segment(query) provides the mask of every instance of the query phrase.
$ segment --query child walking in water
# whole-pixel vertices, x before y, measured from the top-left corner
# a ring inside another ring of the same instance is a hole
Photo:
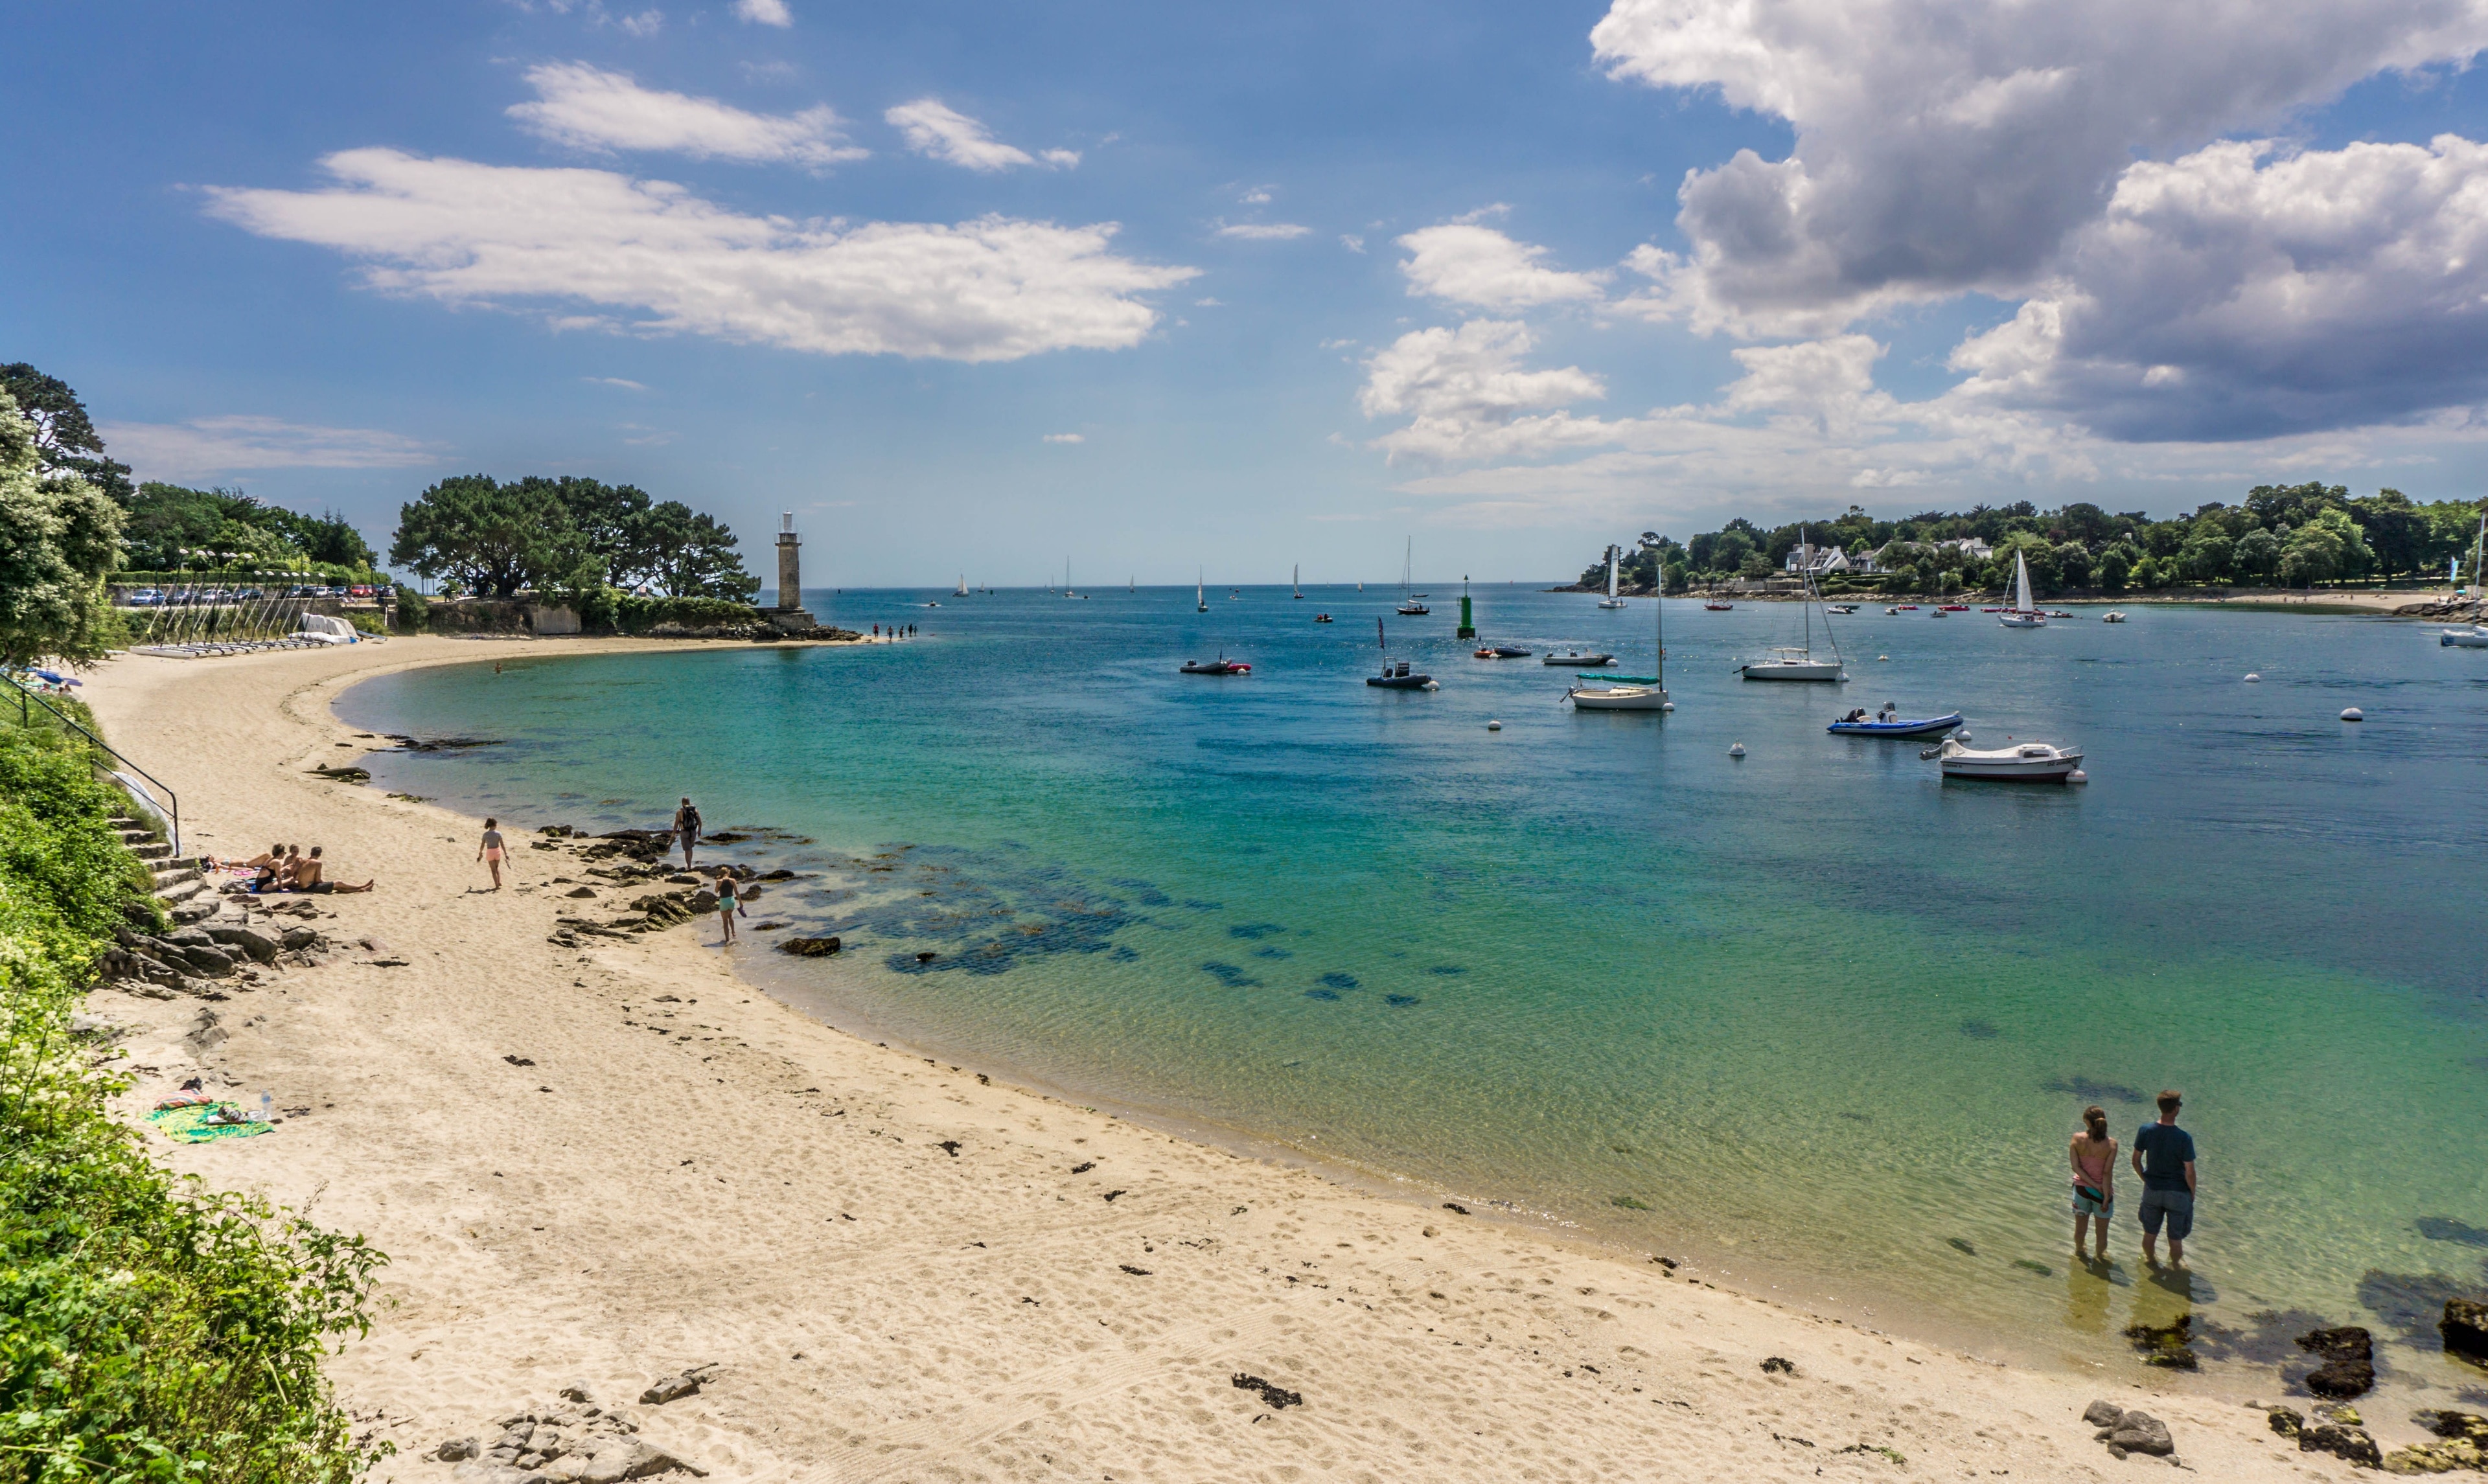
[[[2082,1260],[2084,1241],[2091,1219],[2098,1219],[2094,1260],[2105,1262],[2109,1221],[2113,1209],[2113,1170],[2119,1144],[2108,1134],[2107,1117],[2103,1108],[2095,1105],[2083,1110],[2084,1131],[2073,1136],[2070,1153],[2073,1175],[2073,1207],[2076,1225],[2074,1248],[2076,1260]]]
[[[478,860],[488,862],[495,891],[502,889],[502,863],[505,856],[505,848],[502,835],[497,829],[497,819],[488,818],[479,844]]]
[[[729,869],[721,867],[718,874],[717,899],[722,927],[722,946],[732,944],[737,940],[736,918],[742,911],[738,883]]]

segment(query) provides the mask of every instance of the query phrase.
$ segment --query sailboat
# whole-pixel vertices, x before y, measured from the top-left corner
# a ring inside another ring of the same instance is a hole
[[[1804,587],[1802,605],[1806,619],[1805,645],[1799,648],[1778,647],[1769,651],[1769,658],[1739,667],[1744,680],[1824,682],[1843,682],[1847,680],[1826,612],[1825,627],[1827,640],[1832,643],[1835,658],[1827,662],[1815,659],[1811,655],[1811,620],[1821,601],[1810,571],[1802,573]]]
[[[1066,556],[1065,563],[1065,581],[1061,596],[1067,599],[1082,597],[1073,590],[1071,579],[1070,559]]]
[[[1626,606],[1626,602],[1617,596],[1618,573],[1618,546],[1611,545],[1607,551],[1607,573],[1606,597],[1597,605],[1603,609],[1620,609]]]
[[[1423,595],[1412,595],[1409,591],[1413,567],[1413,538],[1409,538],[1407,555],[1403,559],[1402,600],[1394,611],[1406,616],[1426,616],[1430,611],[1421,600]]]
[[[1207,611],[1205,597],[1205,569],[1200,569],[1197,574],[1196,611],[1204,613]]]
[[[1574,680],[1590,684],[1573,686],[1567,694],[1576,710],[1664,712],[1674,710],[1664,686],[1663,597],[1654,598],[1655,652],[1654,670],[1652,676],[1595,676],[1577,673]]]
[[[1291,576],[1292,598],[1297,601],[1301,601],[1304,596],[1301,591],[1300,576],[1300,564],[1291,569]]]
[[[2012,606],[1999,616],[1999,623],[2005,627],[2026,629],[2044,627],[2047,615],[2032,602],[2025,550],[2017,549],[2015,594]]]
[[[954,596],[961,597],[970,596],[970,590],[964,579],[964,572],[959,577],[957,586],[954,591]]]
[[[1409,661],[1401,660],[1394,663],[1387,653],[1387,635],[1382,619],[1377,616],[1377,641],[1383,652],[1380,674],[1366,677],[1365,685],[1372,687],[1417,690],[1431,690],[1440,688],[1428,674],[1412,674]]]

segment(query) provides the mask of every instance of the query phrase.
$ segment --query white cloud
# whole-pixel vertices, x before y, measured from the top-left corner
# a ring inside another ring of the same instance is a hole
[[[99,429],[115,457],[128,463],[141,478],[173,480],[205,478],[232,472],[284,468],[386,468],[419,466],[436,461],[439,451],[428,443],[386,431],[297,424],[268,416],[230,415],[190,419],[171,424],[107,423]]]
[[[637,39],[653,37],[662,31],[664,20],[664,13],[660,10],[653,8],[636,14],[620,17],[617,23],[626,34]]]
[[[1043,434],[1042,441],[1052,444],[1080,444],[1085,442],[1085,435],[1077,433]]]
[[[1716,89],[1728,104],[1777,116],[1795,127],[1795,152],[1776,162],[1746,149],[1717,168],[1687,173],[1677,222],[1693,246],[1688,257],[1645,256],[1658,285],[1635,302],[1642,312],[1741,334],[1818,335],[1882,309],[1979,291],[2017,296],[2044,279],[2067,236],[2098,217],[2113,184],[2137,156],[2198,149],[2229,131],[2270,124],[2382,70],[2463,62],[2488,42],[2488,7],[2472,0],[2413,0],[2387,8],[2346,0],[2100,0],[2084,6],[1997,6],[1986,0],[1616,0],[1590,39],[1611,74],[1667,88]]]
[[[1194,302],[1195,307],[1224,307],[1224,301],[1212,296],[1198,298]]]
[[[865,157],[869,152],[846,141],[837,114],[824,104],[791,115],[759,115],[712,99],[642,88],[628,74],[603,70],[585,63],[545,64],[529,70],[525,78],[540,96],[537,100],[512,106],[507,113],[534,132],[554,142],[581,149],[671,152],[702,158],[792,162],[817,167]]]
[[[1363,254],[1367,248],[1364,237],[1350,234],[1342,234],[1339,239],[1343,246],[1354,253]]]
[[[1242,240],[1288,240],[1308,236],[1312,229],[1302,225],[1286,223],[1227,223],[1221,220],[1215,228],[1213,235],[1220,238]]]
[[[1037,162],[1029,153],[995,139],[981,122],[953,110],[934,98],[924,98],[886,110],[885,120],[901,132],[910,149],[919,154],[974,170],[990,172]],[[1076,165],[1081,157],[1075,151],[1052,150],[1043,154],[1047,162],[1065,168]]]
[[[1966,341],[1952,354],[1952,369],[1970,373],[1964,398],[2068,414],[2113,437],[2143,439],[2268,435],[2313,427],[2361,426],[2488,402],[2488,146],[2444,134],[2428,145],[2356,143],[2335,151],[2278,155],[2269,143],[2223,143],[2166,163],[2139,162],[2125,172],[2101,219],[2074,235],[2056,275],[2005,324]]]
[[[745,22],[781,28],[792,27],[793,17],[785,0],[735,0],[732,14]]]
[[[1400,265],[1410,285],[1407,292],[1506,312],[1559,302],[1598,298],[1603,294],[1598,275],[1555,270],[1540,266],[1547,248],[1519,242],[1495,230],[1471,223],[1453,223],[1422,229],[1396,239],[1413,255]]]
[[[649,389],[642,383],[626,378],[606,377],[582,377],[581,380],[590,383],[644,392]]]
[[[1083,157],[1081,152],[1062,149],[1048,149],[1040,152],[1039,157],[1046,162],[1059,168],[1072,168],[1077,166]]]
[[[1250,188],[1237,198],[1240,204],[1255,205],[1266,205],[1273,199],[1271,188],[1264,186]]]
[[[594,170],[512,168],[364,148],[329,155],[321,163],[335,184],[310,191],[209,187],[211,212],[263,237],[319,244],[363,261],[362,281],[374,290],[458,305],[534,310],[561,327],[641,333],[684,332],[825,354],[881,353],[975,361],[1007,360],[1059,349],[1123,349],[1138,343],[1157,322],[1157,311],[1138,296],[1197,277],[1197,269],[1145,264],[1109,252],[1115,224],[1070,227],[992,215],[958,224],[811,222],[736,214],[675,184]],[[595,313],[554,312],[557,304],[593,305]]]
[[[1522,414],[1605,396],[1602,381],[1576,367],[1532,372],[1519,366],[1534,342],[1527,326],[1513,321],[1470,321],[1456,330],[1435,327],[1407,333],[1367,360],[1368,378],[1358,397],[1365,416],[1409,415],[1412,424],[1376,441],[1394,458],[1467,459],[1575,441],[1580,435],[1569,414],[1534,417]]]

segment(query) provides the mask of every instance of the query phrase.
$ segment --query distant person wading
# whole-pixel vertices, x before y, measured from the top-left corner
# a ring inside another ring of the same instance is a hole
[[[2070,1150],[2075,1228],[2074,1250],[2077,1260],[2082,1260],[2086,1230],[2095,1218],[2098,1225],[2092,1261],[2106,1262],[2109,1221],[2114,1208],[2113,1175],[2118,1144],[2109,1134],[2107,1116],[2103,1108],[2094,1105],[2083,1111],[2084,1130],[2074,1136]]]

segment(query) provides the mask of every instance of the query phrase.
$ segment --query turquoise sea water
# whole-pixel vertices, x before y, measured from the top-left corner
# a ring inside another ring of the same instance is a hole
[[[923,637],[878,648],[529,658],[519,646],[478,646],[479,663],[372,681],[338,708],[371,731],[503,738],[504,746],[374,758],[375,782],[532,825],[662,826],[676,795],[697,797],[710,826],[775,826],[815,842],[742,848],[825,876],[773,891],[753,910],[849,941],[833,966],[749,950],[749,968],[831,1019],[1111,1100],[1236,1129],[1466,1202],[1492,1201],[1900,1327],[1981,1334],[1997,1350],[2109,1357],[2124,1324],[2196,1307],[2215,1354],[2254,1354],[2306,1314],[2405,1337],[2404,1365],[2446,1368],[2417,1309],[2443,1287],[2481,1288],[2488,1250],[2488,884],[2478,867],[2488,815],[2488,652],[2441,649],[2416,626],[2364,618],[2137,607],[2122,627],[2081,617],[2017,632],[1979,613],[1838,620],[1849,686],[1740,683],[1731,660],[1796,640],[1795,605],[1667,606],[1672,715],[1575,714],[1559,703],[1569,669],[1470,659],[1444,592],[1428,619],[1390,619],[1395,650],[1443,682],[1431,695],[1366,688],[1386,591],[1254,589],[1196,615],[1191,592],[810,595],[825,623],[918,622]],[[2103,1102],[2127,1141],[2162,1085],[2185,1088],[2205,1189],[2188,1280],[2137,1281],[2128,1177],[2106,1278],[2070,1266],[2064,1145],[2085,1102]],[[1942,783],[1914,743],[1829,738],[1824,721],[1890,699],[1914,715],[1962,708],[1980,745],[2032,737],[2085,745],[2093,783],[2078,789]],[[1635,674],[1652,658],[1651,604],[1600,612],[1589,596],[1480,588],[1480,628],[1494,641],[1613,648]],[[1223,681],[1174,673],[1223,649],[1256,670]]]

